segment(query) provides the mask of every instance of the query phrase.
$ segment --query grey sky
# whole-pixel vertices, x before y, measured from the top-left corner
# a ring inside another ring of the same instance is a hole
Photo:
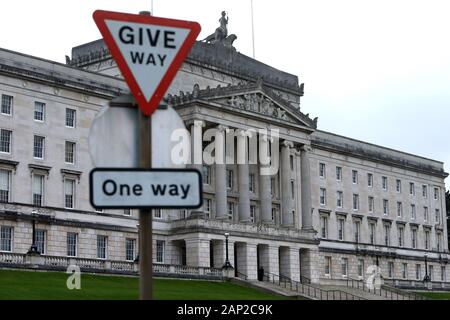
[[[256,58],[281,70],[296,74],[305,85],[305,96],[302,101],[302,110],[314,117],[318,116],[320,129],[446,162],[446,171],[450,171],[449,123],[450,119],[450,2],[434,0],[423,1],[347,0],[280,0],[276,1],[254,0],[256,37]],[[151,0],[120,1],[115,0],[64,1],[46,0],[17,0],[2,5],[8,9],[0,21],[1,35],[0,47],[62,62],[73,46],[101,38],[92,18],[92,12],[97,9],[136,13],[141,10],[150,10]],[[203,27],[202,38],[216,30],[222,9],[229,13],[229,31],[238,35],[235,45],[242,54],[252,56],[250,6],[250,0],[192,0],[154,0],[154,15],[198,21]]]

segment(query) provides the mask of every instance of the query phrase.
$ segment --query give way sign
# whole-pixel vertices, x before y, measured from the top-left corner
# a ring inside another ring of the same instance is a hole
[[[190,51],[201,29],[200,25],[196,22],[169,19],[143,15],[138,15],[98,10],[94,12],[93,17],[102,35],[104,40],[117,64],[140,108],[145,115],[149,116],[156,110],[180,67]]]

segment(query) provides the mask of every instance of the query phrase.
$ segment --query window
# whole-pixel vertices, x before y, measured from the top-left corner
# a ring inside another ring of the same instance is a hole
[[[415,195],[415,185],[412,181],[410,184],[410,195]]]
[[[292,179],[290,184],[291,188],[291,198],[294,199],[295,199],[295,181],[293,180]]]
[[[321,238],[326,239],[328,238],[328,217],[326,216],[321,216]]]
[[[402,227],[398,227],[398,245],[399,247],[403,247],[404,245],[404,227],[400,226]]]
[[[33,154],[34,158],[40,159],[44,159],[45,138],[41,136],[34,136],[34,143]]]
[[[411,205],[411,219],[414,220],[416,219],[416,207],[413,203],[413,205]]]
[[[392,262],[388,262],[388,277],[390,278],[394,278],[394,263]]]
[[[159,263],[164,263],[165,259],[165,241],[157,240],[156,243],[156,262]]]
[[[292,155],[290,155],[290,168],[292,172],[294,169],[294,156]]]
[[[234,217],[234,203],[230,202],[227,203],[227,208],[228,218],[231,222],[232,221]]]
[[[271,196],[274,197],[276,196],[276,182],[275,178],[271,178]]]
[[[66,108],[66,127],[74,128],[75,127],[76,119],[76,110],[70,109],[71,108]]]
[[[358,262],[358,276],[360,277],[364,277],[364,261],[363,259],[359,259]]]
[[[403,263],[402,266],[402,279],[407,279],[408,277],[408,267],[407,263]]]
[[[433,265],[430,265],[429,267],[429,271],[430,281],[434,281],[434,269]]]
[[[100,259],[106,259],[107,257],[107,237],[102,235],[97,235],[97,258]]]
[[[275,221],[278,214],[278,210],[276,208],[272,208],[271,212],[272,210],[271,215],[272,221]]]
[[[66,178],[64,181],[64,188],[65,200],[64,198],[65,204],[65,208],[74,208],[75,206],[75,180]]]
[[[33,177],[32,197],[32,201],[33,205],[38,207],[43,206],[43,202],[44,186],[45,177],[42,175],[34,174]]]
[[[126,260],[129,261],[134,261],[135,259],[136,253],[135,255],[136,245],[136,240],[134,239],[126,239]]]
[[[439,188],[434,188],[434,200],[439,200]]]
[[[411,230],[411,245],[413,249],[416,249],[417,247],[417,228],[416,230],[415,228]]]
[[[373,187],[373,174],[369,173],[367,176],[368,182],[368,187]]]
[[[11,153],[11,147],[12,135],[12,131],[1,129],[0,132],[0,152],[3,153]]]
[[[203,168],[203,184],[210,185],[211,185],[211,168],[208,166],[204,165]]]
[[[354,241],[357,243],[361,242],[360,241],[360,231],[361,223],[358,219],[357,221],[354,221]]]
[[[359,196],[358,194],[354,194],[353,197],[353,210],[359,210]]]
[[[12,113],[13,101],[13,97],[8,95],[2,95],[1,100],[1,108],[0,112],[3,114],[7,115],[11,115]]]
[[[403,215],[403,209],[402,202],[397,202],[397,217],[401,218]]]
[[[383,213],[384,215],[388,215],[389,213],[389,201],[387,200],[383,200]]]
[[[319,163],[319,176],[322,178],[326,178],[326,165],[323,163]]]
[[[338,240],[343,241],[345,240],[345,220],[343,219],[338,219]]]
[[[369,240],[372,245],[376,244],[376,224],[374,223],[369,223]]]
[[[429,211],[428,207],[424,207],[424,220],[425,222],[429,221]]]
[[[227,188],[228,190],[232,190],[233,188],[233,171],[231,170],[227,170]]]
[[[422,192],[423,198],[427,198],[428,196],[428,187],[427,185],[423,185],[422,188]]]
[[[76,257],[77,255],[77,239],[78,235],[75,233],[67,233],[67,256],[72,257]]]
[[[336,167],[336,180],[338,181],[342,181],[342,167]]]
[[[391,229],[390,225],[386,224],[384,226],[384,241],[385,239],[384,244],[386,246],[390,246],[390,239]]]
[[[388,190],[388,178],[383,176],[382,179],[382,189],[384,190]]]
[[[416,280],[422,280],[421,277],[422,279],[421,272],[421,266],[422,265],[418,264],[416,266]]]
[[[123,215],[127,216],[131,216],[132,214],[131,209],[124,209]]]
[[[326,189],[322,188],[320,190],[320,205],[325,206],[326,204]]]
[[[357,184],[358,182],[358,171],[354,170],[352,172],[352,180],[353,184]]]
[[[208,218],[212,217],[211,216],[212,210],[212,200],[210,199],[205,199],[204,205],[204,209]]]
[[[38,252],[39,252],[44,255],[46,254],[46,231],[44,230],[36,230],[35,239],[35,243],[37,247]]]
[[[437,233],[436,236],[437,247],[437,251],[440,252],[442,251],[442,235],[441,233]]]
[[[371,213],[375,212],[374,211],[374,199],[373,197],[369,197],[368,200],[368,211]]]
[[[250,208],[250,220],[253,224],[255,221],[256,211],[256,207],[253,205],[251,205]]]
[[[13,228],[8,226],[1,226],[0,229],[0,251],[7,252],[12,252],[13,236]]]
[[[161,219],[163,218],[162,211],[161,209],[156,209],[153,211],[153,215],[155,219]]]
[[[346,277],[348,274],[348,259],[346,258],[342,258],[341,261],[341,268],[342,276]]]
[[[331,275],[331,268],[332,258],[330,257],[325,257],[325,275],[327,275],[327,276]]]
[[[74,142],[66,141],[65,144],[65,162],[70,164],[74,164],[75,162],[76,143]]]
[[[429,230],[425,230],[424,235],[424,242],[425,250],[429,250],[430,248],[430,234],[431,234]]]
[[[440,211],[439,209],[435,209],[435,218],[436,224],[440,224],[441,222]]]
[[[446,282],[446,270],[445,266],[441,266],[441,280],[442,282]]]
[[[343,193],[342,191],[338,191],[337,194],[337,202],[336,204],[338,208],[342,208],[343,206]]]
[[[45,120],[45,104],[40,102],[35,102],[34,116],[34,120],[44,122]]]
[[[10,202],[11,178],[11,171],[7,170],[4,170],[0,169],[0,203],[6,203]]]
[[[396,191],[397,193],[401,193],[401,188],[402,190],[401,185],[401,180],[398,180],[397,178],[396,183]]]
[[[249,177],[249,191],[254,193],[256,191],[256,187],[255,174],[250,174]]]

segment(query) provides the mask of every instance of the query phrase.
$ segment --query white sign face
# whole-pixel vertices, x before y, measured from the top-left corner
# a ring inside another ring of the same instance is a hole
[[[190,33],[190,29],[185,29],[145,24],[110,20],[105,20],[106,24],[135,79],[146,100],[149,101],[174,60],[178,52]]]
[[[178,169],[152,169],[146,170],[134,169],[102,169],[93,169],[90,175],[90,197],[91,203],[94,208],[105,209],[139,209],[144,208],[167,209],[195,209],[201,207],[202,203],[202,179],[199,171],[186,169],[182,170]]]

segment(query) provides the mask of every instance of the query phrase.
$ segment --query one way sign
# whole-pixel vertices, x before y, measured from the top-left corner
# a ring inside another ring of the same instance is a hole
[[[144,114],[149,116],[155,111],[194,43],[201,29],[199,23],[186,21],[147,16],[96,10],[93,17],[109,49],[139,106]]]

